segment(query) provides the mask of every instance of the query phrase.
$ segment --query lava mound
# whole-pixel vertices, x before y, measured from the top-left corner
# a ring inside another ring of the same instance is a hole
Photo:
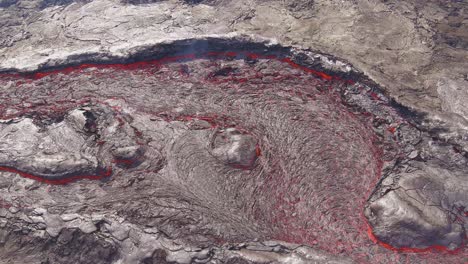
[[[68,110],[66,113],[55,112],[44,113],[40,111],[32,111],[18,118],[3,120],[0,126],[0,134],[4,140],[2,144],[3,150],[0,154],[0,167],[4,170],[18,173],[25,177],[53,184],[61,184],[83,178],[98,179],[109,176],[112,171],[110,162],[128,163],[135,159],[141,149],[135,141],[134,132],[130,129],[125,129],[125,123],[118,113],[109,107],[97,107],[89,105],[85,105],[78,108]],[[108,138],[112,138],[112,145],[108,144]]]
[[[466,236],[467,185],[465,175],[453,176],[439,164],[429,148],[420,147],[435,143],[408,122],[382,93],[346,76],[319,71],[303,56],[261,55],[238,51],[234,52],[214,52],[126,64],[89,64],[54,71],[28,74],[5,74],[0,77],[1,96],[5,102],[0,107],[2,115],[0,126],[0,165],[3,169],[49,183],[62,183],[83,178],[93,179],[106,178],[108,201],[95,204],[120,215],[134,224],[155,227],[168,237],[202,247],[247,241],[272,239],[309,245],[336,255],[349,256],[361,263],[372,263],[385,257],[391,263],[399,258],[398,253],[377,246],[375,242],[397,251],[402,250],[431,251],[435,249],[450,251],[463,247]],[[455,153],[447,147],[446,161],[460,156],[459,163],[464,153]],[[112,197],[130,197],[137,193],[142,199],[124,199],[111,204]],[[428,187],[442,191],[437,194],[427,192]],[[409,260],[420,261],[421,256],[409,256]],[[450,188],[444,185],[458,183],[458,187]],[[459,255],[447,256],[459,261]],[[442,174],[447,181],[435,177]]]

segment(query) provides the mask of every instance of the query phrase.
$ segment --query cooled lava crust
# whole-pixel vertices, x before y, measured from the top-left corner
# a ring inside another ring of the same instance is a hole
[[[124,64],[83,64],[60,69],[24,74],[1,74],[0,79],[0,117],[0,161],[2,170],[41,181],[51,184],[64,184],[85,178],[106,180],[103,184],[108,192],[115,192],[115,197],[105,197],[87,210],[97,210],[102,206],[137,224],[144,225],[150,223],[170,237],[203,247],[228,243],[273,239],[308,245],[338,256],[348,256],[359,263],[441,263],[462,263],[466,258],[465,235],[458,245],[426,244],[406,246],[379,241],[372,229],[376,222],[369,224],[364,214],[367,203],[382,176],[384,164],[391,163],[410,152],[398,133],[407,133],[402,128],[415,130],[383,94],[346,76],[307,66],[296,57],[235,51],[231,52],[205,52]]]

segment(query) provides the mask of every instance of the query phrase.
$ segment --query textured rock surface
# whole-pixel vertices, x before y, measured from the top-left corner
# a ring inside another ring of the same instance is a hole
[[[4,1],[0,20],[2,33],[0,68],[34,69],[43,64],[56,64],[80,54],[92,55],[98,53],[117,56],[125,56],[143,46],[173,39],[181,39],[214,34],[247,34],[273,39],[284,45],[296,45],[303,48],[317,49],[340,57],[347,60],[389,91],[390,95],[406,105],[431,112],[439,110],[466,116],[466,104],[456,103],[467,99],[467,43],[466,22],[467,14],[465,1],[376,1],[301,0],[296,1],[150,1],[155,4],[133,4],[129,2],[107,1]],[[446,94],[457,94],[456,98]]]
[[[420,157],[426,159],[426,165],[466,167],[465,150],[456,151],[448,147],[435,150],[437,141],[431,140],[429,134],[409,125],[394,105],[378,91],[363,84],[303,68],[290,59],[269,55],[261,56],[235,51],[193,56],[189,54],[170,59],[125,65],[92,65],[30,75],[4,74],[1,80],[5,102],[3,114],[13,120],[34,120],[39,115],[43,121],[42,135],[55,135],[50,126],[65,126],[72,130],[59,140],[76,141],[76,132],[88,136],[89,145],[96,146],[93,151],[82,150],[112,168],[113,175],[107,183],[80,181],[51,189],[13,173],[2,173],[5,186],[15,185],[18,189],[5,197],[10,216],[6,215],[8,227],[23,218],[30,218],[39,206],[43,219],[41,227],[46,238],[55,239],[68,229],[109,238],[115,247],[121,248],[118,259],[121,263],[135,263],[164,257],[168,262],[189,263],[199,259],[216,263],[219,252],[243,252],[242,242],[273,239],[312,246],[343,261],[348,258],[357,262],[396,261],[401,257],[375,244],[367,237],[365,219],[361,213],[382,169],[397,173],[395,166]],[[366,210],[375,237],[395,248],[429,249],[434,246],[453,251],[464,246],[465,219],[445,219],[446,210],[465,218],[466,178],[462,175],[451,184],[460,184],[458,188],[440,186],[445,195],[422,197],[444,205],[444,213],[427,205],[404,208],[411,214],[395,215],[391,206],[410,203],[410,199],[390,192],[382,184],[374,194]],[[274,249],[254,246],[246,249],[256,252],[241,258],[262,263],[268,259],[288,264],[292,248],[274,253]],[[405,257],[410,261],[438,262],[439,255],[434,253],[425,259],[417,255]],[[78,148],[73,144],[62,144],[56,155],[66,156]],[[39,169],[31,165],[27,172],[43,179],[51,179]],[[413,189],[411,178],[419,175],[412,173],[401,184],[404,188]],[[305,53],[282,53],[307,63]],[[293,261],[310,261],[317,256],[306,254]],[[81,178],[60,174],[61,183]],[[10,131],[18,123],[7,121],[3,130]],[[443,256],[455,261],[462,261],[458,254]],[[33,129],[26,130],[16,129],[17,133],[40,133]],[[401,224],[409,218],[413,223],[406,229]],[[195,49],[205,42],[195,41],[191,47]],[[19,164],[34,164],[34,160],[22,160]],[[7,150],[12,160],[18,160],[21,148],[16,157]],[[59,122],[47,122],[52,114]],[[422,216],[415,209],[426,210]],[[456,177],[447,171],[446,177]],[[40,98],[47,98],[47,106]],[[412,231],[415,237],[407,239]],[[19,98],[20,104],[11,103]],[[35,231],[35,226],[26,229]]]
[[[54,117],[40,115],[15,119],[3,120],[0,126],[0,135],[2,139],[2,152],[0,158],[0,164],[3,168],[16,169],[24,175],[38,175],[46,181],[60,181],[72,177],[93,177],[106,176],[111,161],[106,149],[113,148],[119,157],[129,159],[133,155],[127,149],[131,150],[136,144],[123,130],[120,134],[114,132],[116,125],[124,126],[124,123],[119,124],[117,119],[108,118],[114,114],[110,109],[92,109],[88,107],[71,110],[62,116],[56,116],[57,120],[53,120]],[[102,142],[107,141],[110,137],[117,142],[110,146],[105,143],[99,145],[98,138]]]
[[[464,2],[320,1],[78,1],[0,1],[0,71],[0,148],[0,255],[8,263],[443,263],[467,263],[466,239],[468,198],[468,122],[466,118],[466,34],[463,30],[466,14]],[[310,47],[348,60],[352,65],[333,56],[309,51]],[[388,98],[388,94],[406,106],[424,111],[416,113]]]
[[[463,220],[466,216],[464,210],[467,206],[467,182],[464,178],[466,174],[456,175],[447,171],[418,163],[409,163],[401,174],[393,175],[385,179],[386,184],[381,187],[386,192],[377,199],[371,202],[366,213],[370,217],[370,222],[374,227],[373,232],[384,242],[395,247],[404,248],[418,248],[442,245],[454,249],[463,242],[466,236],[467,222]]]

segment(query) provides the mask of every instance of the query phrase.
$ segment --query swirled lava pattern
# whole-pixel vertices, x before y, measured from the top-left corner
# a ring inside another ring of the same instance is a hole
[[[438,263],[441,254],[447,263],[458,263],[463,260],[461,255],[429,250],[419,254],[402,253],[381,247],[369,238],[367,221],[363,215],[365,203],[380,177],[385,156],[382,141],[374,132],[375,114],[346,105],[341,92],[355,86],[353,82],[298,65],[290,59],[279,56],[262,56],[245,53],[224,52],[191,55],[127,64],[87,64],[58,70],[28,74],[5,74],[0,77],[0,92],[1,134],[22,143],[11,147],[2,139],[0,160],[3,169],[49,183],[65,183],[83,178],[106,178],[111,182],[136,174],[143,174],[151,180],[152,196],[146,199],[144,210],[121,210],[118,205],[106,204],[139,225],[149,221],[159,208],[151,205],[166,197],[178,213],[171,219],[158,227],[173,237],[195,243],[234,243],[258,239],[274,239],[309,245],[336,255],[349,256],[359,263]],[[381,95],[365,90],[364,95],[378,102]]]

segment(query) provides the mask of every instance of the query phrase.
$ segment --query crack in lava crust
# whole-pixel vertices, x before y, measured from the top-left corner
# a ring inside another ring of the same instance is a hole
[[[58,179],[49,179],[36,175],[24,172],[17,169],[3,166],[0,166],[0,171],[9,172],[17,174],[22,177],[30,179],[48,184],[57,185],[61,185],[84,179],[93,180],[101,180],[111,176],[112,174],[112,170],[113,169],[109,168],[103,171],[96,175],[71,175]]]
[[[349,255],[359,262],[377,263],[382,258],[399,259],[399,255],[376,246],[366,233],[367,225],[362,213],[365,202],[380,177],[382,166],[382,152],[379,140],[371,130],[372,116],[350,108],[344,105],[338,92],[352,82],[300,66],[287,58],[227,52],[182,56],[129,64],[86,64],[53,71],[28,74],[4,74],[0,76],[0,85],[7,88],[0,92],[5,102],[0,107],[4,118],[40,111],[51,113],[62,107],[65,98],[73,104],[86,98],[95,102],[109,100],[124,101],[136,114],[150,116],[155,120],[186,123],[195,119],[209,121],[206,129],[214,131],[234,127],[249,134],[257,140],[257,159],[252,167],[244,168],[216,163],[203,152],[205,146],[175,145],[175,173],[189,185],[201,189],[192,191],[213,202],[210,209],[216,212],[229,212],[227,203],[244,213],[248,222],[241,224],[254,226],[253,231],[246,231],[241,238],[221,234],[217,241],[236,242],[258,238],[284,240],[290,242],[308,244],[335,254]],[[205,189],[201,183],[213,183],[212,189]],[[247,63],[241,59],[255,60],[255,63]],[[118,173],[113,177],[124,177]],[[14,97],[9,94],[15,89]]]

